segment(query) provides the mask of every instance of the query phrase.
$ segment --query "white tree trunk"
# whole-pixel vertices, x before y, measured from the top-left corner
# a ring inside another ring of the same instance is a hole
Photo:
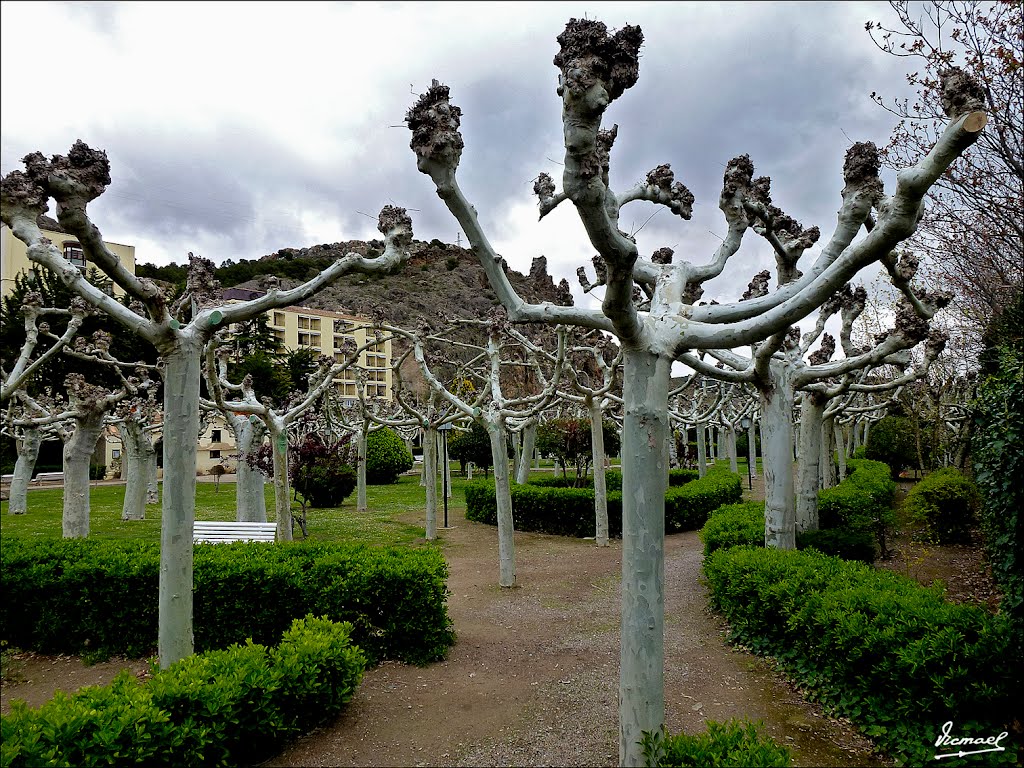
[[[752,418],[748,431],[748,462],[750,477],[753,478],[757,477],[756,462],[756,435],[755,422]]]
[[[38,429],[26,427],[21,437],[16,443],[17,457],[9,493],[9,515],[25,514],[27,510],[27,492],[38,457],[42,442],[42,432]]]
[[[195,505],[197,438],[199,428],[199,396],[203,345],[198,339],[180,337],[178,349],[164,356],[164,420],[163,425],[164,487],[162,504],[158,642],[161,669],[193,653],[193,532]]]
[[[151,433],[144,431],[144,439],[140,446],[142,456],[141,460],[146,479],[146,504],[160,504],[160,489],[158,475],[158,468],[157,453],[153,441]]]
[[[821,489],[832,488],[837,484],[836,469],[834,458],[838,445],[835,432],[836,427],[834,418],[830,417],[823,420],[821,444],[822,448],[821,463]]]
[[[800,431],[801,435],[800,458],[798,465],[798,480],[796,522],[798,533],[818,529],[818,499],[821,453],[822,423],[825,404],[819,404],[818,398],[805,393],[801,411],[801,420]]]
[[[362,429],[358,432],[357,443],[357,455],[358,459],[357,480],[357,512],[367,512],[367,479],[366,466],[367,444],[367,429]],[[431,477],[426,474],[424,469],[424,477]]]
[[[103,429],[103,415],[99,414],[86,419],[76,419],[73,435],[64,443],[63,456],[63,473],[64,477],[63,496],[63,515],[62,526],[64,538],[85,538],[89,536],[90,516],[90,480],[89,475],[91,458]]]
[[[537,423],[532,420],[522,429],[522,447],[521,454],[518,460],[517,467],[516,482],[520,484],[524,484],[528,481],[536,443]]]
[[[499,586],[509,588],[515,586],[516,578],[514,540],[514,524],[511,500],[509,477],[509,465],[506,450],[505,428],[500,422],[488,420],[485,424],[490,439],[494,469],[497,517],[499,560]]]
[[[293,522],[291,509],[290,486],[288,471],[288,442],[287,429],[275,424],[270,430],[273,462],[276,527],[276,540],[280,542],[293,540]]]
[[[474,466],[472,462],[467,462],[466,467],[466,471],[467,481],[471,481],[473,476],[473,472]]]
[[[738,455],[736,443],[736,431],[733,425],[726,425],[723,429],[727,452],[730,464],[730,471],[734,473],[738,473]]]
[[[698,471],[699,477],[703,478],[706,474],[707,470],[707,454],[706,435],[707,427],[703,424],[698,424],[696,429],[697,437]]]
[[[433,429],[426,429],[424,432],[422,457],[424,478],[430,478],[430,482],[425,482],[426,494],[426,513],[425,536],[428,541],[435,541],[437,534],[437,508],[438,504],[436,459],[437,431]]]
[[[513,437],[512,441],[514,454],[513,459],[513,476],[517,478],[516,481],[517,483],[519,475],[522,470],[523,458],[522,442],[523,438],[522,429],[517,433],[513,433]]]
[[[609,530],[605,462],[605,450],[603,436],[603,412],[597,403],[590,401],[589,405],[594,473],[595,521],[595,539],[597,546],[605,547],[609,545]]]
[[[761,408],[762,466],[765,491],[765,547],[789,550],[795,549],[795,499],[792,455],[793,433],[793,393],[783,364],[771,363],[770,367],[772,379],[771,389],[761,391]]]
[[[145,507],[147,499],[147,477],[140,446],[143,429],[142,425],[135,421],[129,419],[117,425],[122,445],[122,474],[125,480],[125,492],[121,520],[145,520]]]
[[[844,434],[844,427],[838,421],[834,421],[835,436],[838,464],[838,482],[840,483],[846,479],[847,472],[846,455],[848,443],[846,434]]]
[[[624,356],[624,410],[622,464],[623,483],[622,582],[619,707],[620,736],[619,753],[621,766],[643,765],[639,744],[643,731],[658,732],[664,723],[664,505],[668,474],[666,443],[671,431],[667,411],[668,390],[671,373],[671,361],[642,350],[626,349]]]
[[[717,461],[719,454],[719,446],[716,438],[718,434],[716,427],[712,425],[713,426],[709,426],[709,457],[711,462],[713,463]]]
[[[231,418],[230,423],[235,436],[236,446],[239,456],[236,474],[236,522],[267,522],[265,490],[265,477],[260,471],[250,467],[244,457],[257,449],[256,440],[258,434],[261,438],[264,432],[261,424],[259,428],[249,418]]]

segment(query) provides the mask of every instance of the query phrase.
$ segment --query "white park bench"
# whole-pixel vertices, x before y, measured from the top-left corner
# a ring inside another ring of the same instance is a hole
[[[242,541],[251,541],[274,542],[276,534],[276,523],[221,521],[204,521],[194,520],[193,539],[194,543],[226,543]]]
[[[64,478],[63,472],[49,472],[47,473],[38,473],[35,478],[35,482],[62,482]]]

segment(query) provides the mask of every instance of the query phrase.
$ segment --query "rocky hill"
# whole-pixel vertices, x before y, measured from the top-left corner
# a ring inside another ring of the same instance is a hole
[[[458,318],[475,319],[486,318],[499,303],[477,258],[467,249],[435,240],[430,242],[412,241],[410,261],[393,274],[374,276],[358,274],[349,275],[302,303],[312,308],[368,316],[377,308],[381,308],[390,323],[400,327],[417,328],[423,320],[434,321],[440,309]],[[267,262],[276,262],[273,272],[278,275],[288,274],[287,262],[298,262],[324,266],[345,253],[355,252],[365,255],[379,254],[384,244],[378,241],[352,241],[300,249],[285,249],[262,258],[260,268],[267,269]],[[547,272],[547,259],[542,256],[534,259],[527,276],[508,268],[510,281],[523,298],[530,302],[548,301],[570,306],[573,302],[568,283],[563,279],[557,286]],[[238,284],[236,288],[262,290],[267,286],[267,276],[260,276]],[[280,277],[281,288],[293,287],[311,275],[301,277]]]

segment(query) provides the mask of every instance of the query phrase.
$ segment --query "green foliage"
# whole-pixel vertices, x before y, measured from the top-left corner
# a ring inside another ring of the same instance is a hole
[[[867,449],[866,445],[859,445],[853,452],[850,458],[860,460],[868,458],[866,455]]]
[[[706,556],[717,549],[741,545],[763,546],[765,531],[765,502],[744,502],[722,506],[712,512],[708,520],[700,530],[700,536],[704,546],[704,553]]]
[[[927,541],[940,544],[969,543],[972,529],[980,502],[977,486],[955,468],[944,468],[928,475],[913,487],[903,502],[902,508],[910,521],[923,525],[922,537]]]
[[[223,648],[251,637],[255,642],[271,643],[296,617],[311,613],[353,623],[353,638],[374,662],[392,658],[420,665],[443,658],[454,639],[446,603],[447,566],[437,549],[408,549],[302,542],[271,544],[241,543],[196,546],[194,553],[194,629],[196,650]],[[0,633],[12,646],[47,653],[69,653],[98,659],[116,655],[139,658],[151,653],[157,638],[159,547],[154,543],[70,539],[33,541],[6,537],[0,555],[5,587],[0,605]]]
[[[896,522],[893,507],[896,485],[886,464],[877,461],[851,459],[847,464],[850,475],[836,487],[819,491],[819,528],[824,529],[841,528],[859,532],[867,531],[874,534],[884,557],[886,550],[887,530]]]
[[[593,488],[554,487],[530,484],[520,485],[513,483],[511,489],[513,513],[517,530],[578,537],[594,537],[596,530]],[[743,496],[739,476],[726,471],[713,469],[703,478],[678,486],[670,486],[665,495],[665,528],[667,533],[698,529],[707,519],[709,514],[721,505],[738,501]],[[465,485],[467,519],[492,525],[498,524],[494,482],[482,480]],[[622,494],[609,484],[608,501],[609,536],[621,537],[622,521]],[[617,485],[621,488],[621,474]]]
[[[350,642],[351,626],[309,616],[295,620],[274,649],[248,642],[188,657],[163,670],[155,670],[151,679],[143,684],[125,670],[108,686],[89,686],[70,696],[62,692],[38,709],[30,709],[22,702],[12,702],[11,714],[2,718],[2,765],[7,766],[62,765],[85,766],[126,765],[234,766],[258,764],[274,754],[285,742],[339,714],[362,679],[366,659],[361,650]]]
[[[591,424],[589,418],[560,418],[550,420],[539,425],[537,431],[536,448],[541,455],[556,458],[562,466],[564,475],[568,466],[575,467],[575,486],[581,488],[593,462]],[[618,455],[620,448],[620,438],[615,424],[609,421],[602,421],[602,432],[606,457]]]
[[[396,482],[399,476],[413,467],[413,457],[401,437],[391,429],[385,427],[368,434],[366,444],[366,475],[368,484],[390,484]]]
[[[814,549],[826,555],[834,556],[847,560],[859,561],[871,565],[876,559],[875,539],[870,532],[861,530],[851,530],[847,528],[834,528],[825,530],[806,531],[796,535],[797,550]]]
[[[865,458],[882,462],[888,465],[893,479],[897,479],[903,470],[917,464],[918,458],[914,429],[910,419],[903,416],[886,416],[871,426],[865,450]]]
[[[90,464],[89,469],[89,480],[103,480],[106,474],[106,465],[98,464]]]
[[[309,505],[315,508],[336,507],[355,490],[357,483],[356,471],[351,464],[354,459],[350,435],[329,445],[316,433],[308,433],[289,447],[289,475],[290,483],[296,493],[302,496]]]
[[[1024,636],[1024,564],[1021,559],[1024,548],[1023,484],[1024,472],[1024,352],[1018,346],[1014,348],[1005,347],[1000,352],[998,372],[984,379],[979,385],[972,444],[974,475],[982,500],[980,519],[993,574],[1005,594],[1000,608],[1012,617],[1016,624],[1018,640]],[[1019,644],[1017,653],[1024,653]]]
[[[1006,615],[992,615],[978,607],[947,603],[939,588],[922,586],[905,576],[809,551],[799,552],[735,546],[713,552],[703,562],[713,605],[730,624],[730,639],[758,653],[774,656],[812,697],[825,703],[831,714],[848,718],[898,760],[916,765],[932,762],[936,732],[942,723],[953,720],[958,735],[981,738],[1009,731],[1022,681],[1021,657],[1013,653],[1012,629]],[[987,755],[992,765],[1005,761],[997,756]]]
[[[791,765],[792,756],[789,749],[778,744],[768,736],[762,733],[763,723],[731,719],[724,723],[706,721],[707,731],[693,735],[682,733],[673,735],[667,734],[664,728],[658,733],[644,732],[641,745],[646,767],[653,768],[786,768]]]

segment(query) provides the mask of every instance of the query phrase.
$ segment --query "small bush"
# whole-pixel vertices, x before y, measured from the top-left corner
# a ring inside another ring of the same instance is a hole
[[[864,458],[885,463],[890,469],[892,479],[897,479],[901,471],[918,463],[918,454],[914,435],[915,431],[910,419],[902,416],[886,416],[870,427]]]
[[[870,460],[849,460],[848,465],[850,473],[844,481],[836,486],[819,492],[819,529],[841,528],[856,531],[867,531],[875,535],[883,557],[887,551],[887,532],[896,520],[893,507],[896,485],[886,464]]]
[[[106,465],[96,464],[90,464],[89,473],[90,480],[104,480],[106,473]]]
[[[413,457],[401,437],[388,427],[371,432],[367,437],[366,456],[366,476],[368,484],[391,484],[397,482],[399,476],[413,467]]]
[[[842,528],[834,528],[814,531],[807,531],[797,534],[796,543],[798,550],[814,549],[826,555],[836,556],[845,560],[859,561],[868,564],[874,563],[876,556],[875,539],[869,531],[859,531]]]
[[[641,744],[646,766],[650,768],[718,768],[735,767],[758,768],[786,768],[791,765],[792,756],[789,749],[780,745],[760,731],[764,724],[732,719],[723,723],[706,721],[707,730],[703,733],[692,735],[684,734],[668,735],[663,728],[660,734],[644,733]]]
[[[12,702],[11,714],[2,718],[2,761],[4,766],[67,765],[79,766],[132,765],[232,766],[257,764],[269,758],[284,742],[337,715],[352,696],[362,677],[366,658],[350,641],[351,626],[309,617],[295,620],[275,649],[249,643],[187,657],[164,670],[155,670],[151,679],[143,684],[125,670],[108,686],[89,686],[70,696],[61,692],[39,709],[30,709],[21,701]]]
[[[969,543],[979,504],[979,495],[976,485],[954,468],[946,468],[931,473],[915,485],[904,500],[902,508],[909,520],[923,526],[922,537],[932,543],[944,544]]]
[[[763,546],[765,531],[765,502],[746,502],[722,506],[714,511],[700,531],[700,536],[704,546],[704,554],[708,555],[717,549],[740,545]]]

